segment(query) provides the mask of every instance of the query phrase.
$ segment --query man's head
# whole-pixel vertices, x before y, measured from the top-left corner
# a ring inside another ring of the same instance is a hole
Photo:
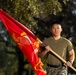
[[[50,30],[52,34],[52,35],[56,37],[61,35],[62,29],[61,24],[59,22],[55,22],[51,25]]]

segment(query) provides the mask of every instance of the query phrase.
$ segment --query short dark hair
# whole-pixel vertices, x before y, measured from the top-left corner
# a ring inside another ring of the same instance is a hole
[[[55,21],[51,23],[50,27],[51,29],[53,25],[56,24],[60,24],[62,26],[61,22],[59,21]]]

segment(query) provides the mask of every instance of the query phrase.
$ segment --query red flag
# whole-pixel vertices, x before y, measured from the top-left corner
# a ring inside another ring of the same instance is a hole
[[[2,21],[4,25],[14,40],[25,56],[28,60],[34,70],[36,74],[37,75],[46,75],[46,73],[42,67],[42,63],[39,57],[38,56],[38,52],[40,41],[30,30],[23,25],[8,14],[2,10],[0,10],[0,18]]]

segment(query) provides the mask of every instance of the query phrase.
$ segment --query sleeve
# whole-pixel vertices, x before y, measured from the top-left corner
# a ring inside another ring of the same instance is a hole
[[[47,50],[45,48],[46,46],[43,42],[40,46],[40,51],[39,49],[38,56],[41,58],[43,58],[45,55],[44,51]]]
[[[46,41],[46,37],[43,41],[43,42],[40,46],[40,47],[44,52],[46,45],[47,47]]]
[[[45,47],[47,46],[45,42],[44,44],[44,40],[43,43],[40,45],[40,49],[38,53],[38,56],[42,58],[46,55],[45,52],[46,48]]]
[[[46,50],[45,49],[46,46],[43,42],[40,47],[42,50]]]
[[[67,46],[68,51],[72,50],[73,48],[73,43],[72,45],[71,41],[68,40],[68,48]]]

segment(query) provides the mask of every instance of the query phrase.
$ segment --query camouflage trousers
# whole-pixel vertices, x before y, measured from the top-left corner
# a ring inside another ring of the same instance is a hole
[[[56,68],[54,67],[47,66],[46,71],[47,71],[47,75],[67,75],[67,67],[65,66]]]

